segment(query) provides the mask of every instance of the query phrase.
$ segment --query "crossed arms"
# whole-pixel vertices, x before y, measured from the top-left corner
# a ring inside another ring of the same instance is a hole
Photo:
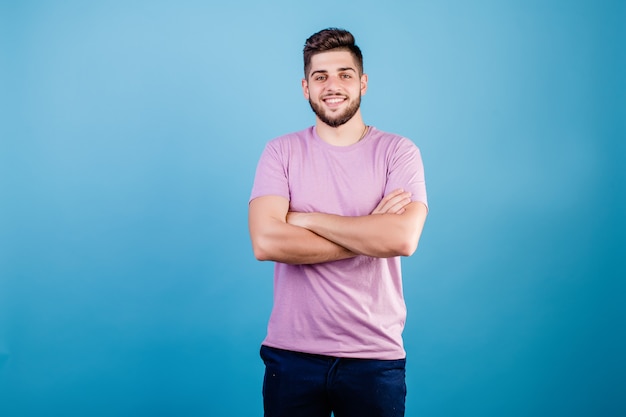
[[[360,255],[375,257],[409,256],[416,250],[427,214],[427,207],[419,202],[411,202],[409,193],[399,190],[395,190],[383,198],[370,215],[352,217],[321,213],[309,213],[289,212],[289,203],[286,198],[277,196],[265,196],[256,198],[249,203],[249,228],[255,257],[259,260],[268,260],[291,264],[311,264],[345,259]]]

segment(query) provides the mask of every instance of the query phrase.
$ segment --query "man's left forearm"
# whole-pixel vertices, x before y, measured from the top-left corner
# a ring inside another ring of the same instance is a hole
[[[403,214],[373,214],[364,216],[352,217],[320,213],[288,213],[287,222],[307,229],[358,254],[375,257],[410,256],[416,250],[427,214],[426,206],[418,201],[406,205]]]

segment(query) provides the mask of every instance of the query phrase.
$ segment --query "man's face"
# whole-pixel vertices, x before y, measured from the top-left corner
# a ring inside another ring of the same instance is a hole
[[[305,98],[309,100],[312,109],[321,121],[331,127],[338,127],[348,122],[359,111],[361,96],[367,89],[367,75],[359,75],[356,63],[350,52],[346,51],[330,51],[317,54],[312,57],[309,73],[302,83],[303,90]]]

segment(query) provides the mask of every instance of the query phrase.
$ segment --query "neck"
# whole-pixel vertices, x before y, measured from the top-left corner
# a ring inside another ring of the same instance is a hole
[[[330,144],[336,146],[349,146],[360,141],[366,133],[367,127],[364,123],[360,115],[361,114],[356,114],[349,122],[337,127],[332,127],[317,119],[316,124],[316,132],[321,139]]]

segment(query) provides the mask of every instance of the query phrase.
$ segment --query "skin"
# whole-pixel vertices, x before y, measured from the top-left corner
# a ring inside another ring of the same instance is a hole
[[[367,91],[368,78],[366,74],[359,74],[358,68],[351,54],[347,51],[340,50],[321,53],[314,55],[311,60],[311,64],[308,76],[302,80],[302,88],[305,99],[309,100],[312,107],[316,107],[328,118],[339,118],[356,103],[360,103],[360,99]],[[333,127],[316,116],[316,131],[323,140],[335,146],[349,146],[360,140],[365,128],[360,109],[358,107],[353,117],[342,125]]]
[[[376,208],[367,216],[342,216],[323,213],[309,213],[289,212],[289,201],[281,196],[262,196],[251,201],[249,207],[249,226],[254,254],[258,260],[268,260],[291,264],[310,264],[345,259],[360,255],[378,257],[409,256],[416,250],[427,214],[426,206],[419,202],[411,202],[410,193],[400,190],[395,190],[383,198]],[[367,90],[367,76],[359,73],[352,55],[346,51],[329,51],[312,56],[310,72],[302,82],[303,93],[316,113],[316,130],[321,139],[335,146],[349,146],[359,141],[365,132],[366,126],[363,121],[358,103]],[[352,113],[348,120],[342,121]]]

